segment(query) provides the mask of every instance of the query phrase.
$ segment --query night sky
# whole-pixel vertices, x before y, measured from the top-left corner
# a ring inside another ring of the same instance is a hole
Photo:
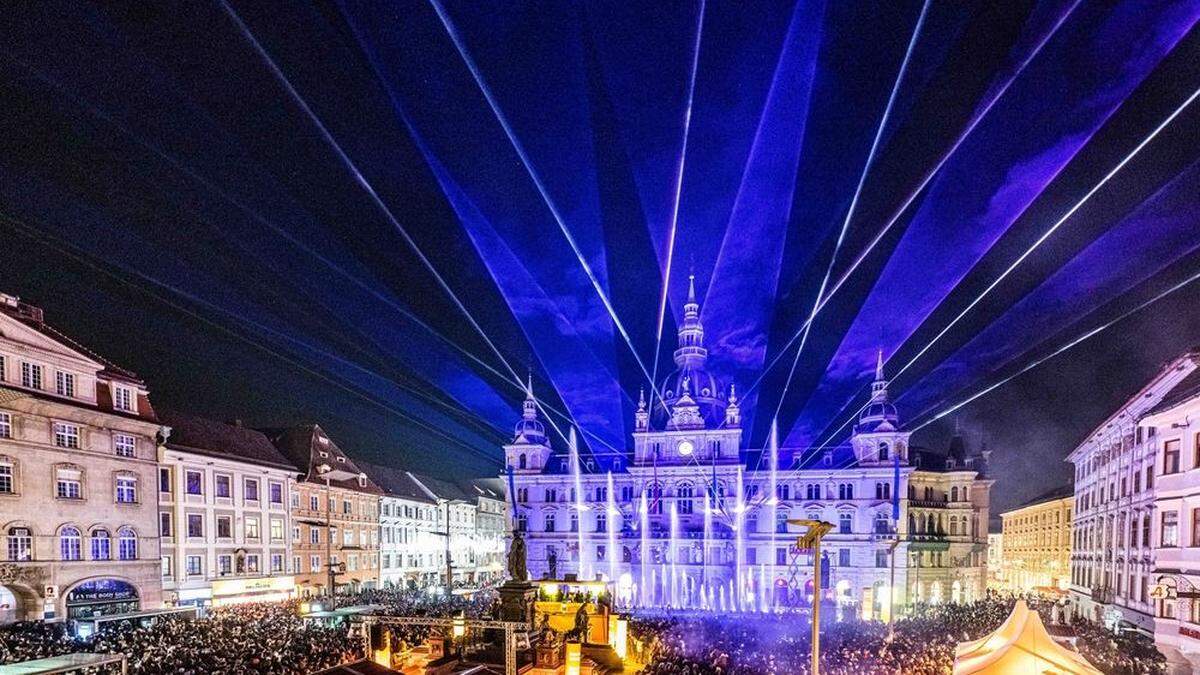
[[[1008,508],[1070,480],[1065,454],[1163,365],[1200,339],[1200,251],[1200,2],[678,2],[345,2],[30,3],[6,11],[0,30],[0,290],[45,308],[47,321],[147,380],[155,405],[256,426],[317,421],[350,453],[443,476],[497,474],[528,376],[561,431],[577,424],[590,452],[602,460],[628,445],[638,391],[670,373],[675,326],[694,272],[713,369],[739,387],[751,447],[764,443],[774,418],[786,445],[800,448],[840,441],[864,397],[877,349],[883,349],[899,410],[921,446],[944,447],[957,421],[971,444],[993,449],[994,510]],[[951,414],[937,415],[1033,363],[1040,364]],[[1104,330],[1052,358],[1042,360],[1097,327]],[[664,279],[668,298],[658,341]]]

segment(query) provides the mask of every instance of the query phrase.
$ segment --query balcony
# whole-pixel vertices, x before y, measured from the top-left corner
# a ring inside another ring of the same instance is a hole
[[[1109,604],[1113,602],[1115,595],[1114,590],[1110,587],[1091,587],[1091,598],[1096,602],[1104,604]]]
[[[951,503],[944,500],[937,500],[909,499],[908,502],[911,507],[928,508],[945,508]]]

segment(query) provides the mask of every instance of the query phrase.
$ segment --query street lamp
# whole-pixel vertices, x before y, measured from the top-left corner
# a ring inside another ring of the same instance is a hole
[[[834,527],[832,523],[816,520],[803,519],[793,520],[789,519],[786,523],[809,528],[806,532],[800,535],[797,540],[797,549],[812,549],[814,565],[812,612],[811,647],[811,673],[815,675],[819,674],[819,630],[820,604],[822,591],[821,578],[821,563],[820,542],[822,537],[831,531]]]

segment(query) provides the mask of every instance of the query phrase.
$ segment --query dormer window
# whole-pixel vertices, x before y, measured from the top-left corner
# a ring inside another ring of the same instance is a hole
[[[322,436],[317,436],[317,440],[320,445],[324,446],[328,446],[329,442],[329,438]]]
[[[114,409],[128,412],[135,412],[135,399],[132,390],[126,387],[118,386],[114,386],[113,391],[113,405]]]
[[[336,458],[339,463],[345,463],[346,461],[345,457],[341,456],[340,456]]]
[[[328,458],[329,454],[330,453],[323,451],[318,452],[320,458]]]

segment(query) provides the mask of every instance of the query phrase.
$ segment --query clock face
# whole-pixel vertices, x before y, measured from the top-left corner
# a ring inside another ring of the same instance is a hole
[[[678,453],[682,456],[690,456],[694,450],[694,446],[692,442],[688,440],[684,440],[679,443],[678,448]]]

